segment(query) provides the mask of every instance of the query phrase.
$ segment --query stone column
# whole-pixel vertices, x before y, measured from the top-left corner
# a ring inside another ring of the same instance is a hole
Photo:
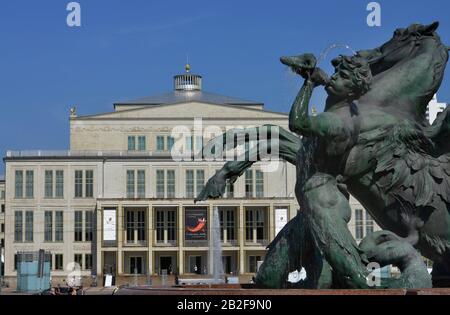
[[[213,242],[213,232],[214,234],[213,227],[213,213],[214,209],[213,208],[214,206],[210,203],[207,208],[208,236],[208,242],[210,250],[207,253],[206,258],[208,262],[207,264],[208,268],[208,271],[207,269],[209,275],[212,275],[213,271],[214,265],[213,259],[214,255],[213,251],[215,250]]]
[[[102,224],[103,226],[103,210],[99,204],[98,207],[96,211],[96,244],[96,266],[97,282],[99,286],[101,284],[101,280],[103,276],[103,257],[101,249],[102,249],[103,241],[103,237],[102,233],[103,229]]]
[[[119,203],[117,210],[117,258],[116,256],[117,262],[117,271],[116,271],[118,276],[123,274],[123,254],[122,250],[124,231],[123,229],[124,225],[123,221],[124,217],[124,212],[123,205]]]
[[[149,204],[148,209],[147,215],[148,219],[147,231],[148,231],[147,235],[148,245],[148,274],[150,275],[154,273],[153,266],[153,250],[152,252],[153,246],[153,241],[154,237],[153,228],[153,217],[154,219],[153,211],[154,213],[153,208],[151,204]]]
[[[245,254],[244,250],[245,242],[245,237],[244,216],[244,209],[245,211],[242,201],[239,206],[239,225],[238,229],[239,253],[238,260],[239,258],[239,274],[241,275],[245,273]]]
[[[178,256],[178,261],[179,273],[180,275],[184,274],[184,254],[183,256],[184,250],[184,240],[183,242],[184,234],[184,228],[183,205],[179,203],[178,208],[178,220],[177,224],[178,228],[178,249],[179,247]]]

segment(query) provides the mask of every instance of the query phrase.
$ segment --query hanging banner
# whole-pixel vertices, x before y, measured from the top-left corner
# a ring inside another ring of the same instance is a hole
[[[185,208],[185,240],[207,240],[207,210],[205,209]]]
[[[116,209],[105,209],[103,212],[103,240],[106,241],[116,241]]]
[[[275,209],[275,235],[277,235],[286,224],[287,222],[287,209]]]

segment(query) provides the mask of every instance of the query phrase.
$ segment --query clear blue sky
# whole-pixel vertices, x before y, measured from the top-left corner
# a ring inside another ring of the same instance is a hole
[[[66,24],[66,7],[68,0],[53,0],[37,1],[13,0],[0,2],[0,105],[2,110],[0,126],[0,153],[10,149],[67,149],[69,140],[68,120],[70,107],[76,105],[80,115],[111,111],[113,102],[165,92],[172,89],[172,76],[182,71],[188,53],[193,72],[204,76],[204,90],[264,102],[267,109],[288,112],[301,82],[279,63],[279,56],[311,52],[318,55],[332,43],[346,43],[355,50],[375,47],[390,38],[395,28],[404,27],[414,22],[429,23],[438,19],[441,23],[439,33],[446,44],[450,46],[450,2],[446,0],[420,1],[380,0],[382,11],[382,27],[369,28],[366,23],[368,0],[265,1],[209,0],[176,1],[120,0],[79,0],[82,10],[82,27],[70,29]],[[438,96],[441,101],[450,102],[450,74],[448,70]],[[319,109],[323,108],[324,92],[317,92],[312,101]],[[331,57],[348,51],[337,49],[321,65],[329,64]]]

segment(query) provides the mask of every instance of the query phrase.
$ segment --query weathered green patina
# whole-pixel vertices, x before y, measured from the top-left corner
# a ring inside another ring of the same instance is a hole
[[[387,279],[380,286],[409,288],[428,287],[449,284],[450,274],[450,158],[449,149],[450,109],[446,109],[431,127],[425,118],[426,107],[441,84],[448,57],[448,50],[436,33],[438,22],[430,25],[414,24],[405,29],[396,30],[392,39],[378,48],[359,52],[354,56],[341,56],[331,61],[336,71],[330,78],[316,66],[316,58],[311,54],[281,58],[281,62],[303,77],[304,83],[292,107],[289,118],[289,129],[299,136],[274,126],[228,131],[241,136],[253,131],[260,135],[262,129],[271,129],[270,134],[278,136],[279,157],[297,166],[296,196],[302,211],[286,225],[269,246],[265,260],[255,278],[257,285],[273,288],[287,287],[287,273],[304,267],[308,277],[297,285],[309,288],[328,286],[339,288],[369,288],[367,264],[374,261],[381,266],[392,264],[400,268],[402,273],[400,279]],[[272,141],[260,137],[257,146],[246,153],[244,161],[229,161],[208,183],[196,199],[218,198],[224,193],[226,180],[234,181],[259,158],[262,151],[273,146]],[[358,245],[347,228],[351,213],[348,199],[349,193],[359,200],[384,230],[368,236]],[[314,117],[309,116],[309,101],[314,89],[324,85],[328,95],[324,112]],[[212,141],[204,148],[210,152],[212,146],[223,145],[225,149],[234,148],[236,142],[224,142],[225,135]],[[422,255],[434,261],[432,280],[422,260]],[[327,280],[332,269],[332,281]]]

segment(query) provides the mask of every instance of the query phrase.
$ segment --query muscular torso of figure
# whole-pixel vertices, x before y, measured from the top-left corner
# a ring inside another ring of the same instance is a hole
[[[319,138],[315,154],[315,158],[317,171],[336,176],[340,175],[347,186],[350,193],[360,200],[371,200],[370,204],[362,204],[372,215],[377,222],[382,224],[383,228],[388,228],[401,235],[405,233],[405,227],[401,226],[396,218],[391,218],[389,212],[377,210],[382,209],[386,209],[385,195],[377,189],[374,180],[376,181],[375,171],[376,165],[374,158],[375,152],[366,149],[359,142],[361,138],[370,134],[374,135],[380,133],[388,127],[397,125],[403,121],[401,119],[371,106],[366,106],[362,103],[358,103],[357,108],[357,113],[347,105],[339,105],[329,109],[328,112],[337,115],[343,127],[343,134],[338,134],[327,137]]]
[[[372,166],[371,161],[367,151],[359,150],[358,144],[358,140],[360,136],[371,132],[375,132],[380,129],[397,124],[401,121],[399,118],[371,106],[367,106],[363,103],[358,103],[351,106],[347,104],[337,104],[326,111],[334,116],[332,118],[338,118],[341,128],[336,128],[340,131],[323,137],[319,137],[315,157],[316,166],[318,171],[330,174],[335,176],[340,175],[346,178],[369,171]]]

